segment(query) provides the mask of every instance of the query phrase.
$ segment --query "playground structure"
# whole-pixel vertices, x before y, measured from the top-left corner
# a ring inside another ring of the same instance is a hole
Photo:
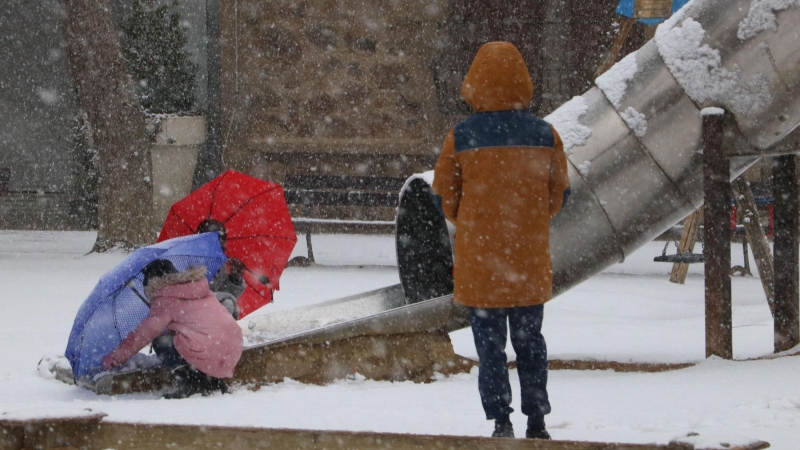
[[[773,313],[778,319],[780,308],[794,309],[783,316],[788,326],[780,344],[789,345],[797,340],[798,226],[796,163],[794,155],[800,148],[800,103],[796,86],[800,86],[800,1],[783,2],[780,11],[773,11],[769,0],[696,0],[664,26],[656,39],[628,58],[592,89],[549,116],[566,138],[573,195],[565,210],[553,221],[551,230],[556,296],[619,261],[694,210],[705,207],[706,250],[707,311],[714,325],[724,324],[724,313],[730,318],[730,194],[730,181],[763,155],[780,155],[776,181],[775,218],[775,249],[788,269],[776,274]],[[430,188],[430,176],[413,176],[402,189],[397,217],[397,255],[401,284],[295,310],[276,313],[241,321],[248,343],[242,362],[250,378],[268,382],[283,378],[274,372],[265,376],[273,361],[262,358],[266,354],[284,358],[277,368],[289,376],[315,348],[336,358],[348,352],[341,347],[395,348],[409,344],[448,359],[446,332],[467,326],[465,312],[452,299],[452,236],[456,229],[441,216]],[[407,435],[379,433],[265,429],[102,422],[104,414],[87,409],[77,416],[0,420],[4,436],[2,448],[104,448],[124,444],[147,448],[168,444],[174,448],[210,448],[229,441],[229,448],[372,448],[383,446],[411,449],[440,446],[465,448],[636,449],[677,448],[694,449],[693,445],[675,441],[667,445],[611,444],[560,441],[498,440],[470,437]],[[82,385],[102,394],[154,389],[171,381],[156,369],[148,376],[118,381],[123,389],[115,391],[113,376]],[[720,328],[709,349],[728,358],[723,341],[726,330]],[[698,89],[696,76],[687,77],[686,66],[708,77]],[[699,58],[710,56],[701,66],[695,65],[675,48]],[[732,449],[755,450],[770,446],[763,441]]]
[[[567,103],[548,118],[562,134],[568,155],[572,194],[569,202],[550,224],[555,296],[624,258],[703,205],[704,108],[715,107],[731,112],[720,143],[730,161],[728,183],[762,156],[798,152],[796,130],[800,122],[800,102],[791,87],[800,85],[800,38],[795,32],[800,23],[800,3],[776,12],[759,0],[696,0],[660,27],[655,38],[598,78],[596,87]],[[245,334],[287,332],[254,345],[264,347],[349,338],[358,335],[452,330],[467,326],[463,310],[452,302],[452,260],[448,224],[436,208],[426,177],[412,177],[401,193],[397,219],[397,257],[404,296],[391,301],[386,299],[401,292],[397,286],[316,306],[253,318]],[[313,316],[337,323],[315,327],[306,326]],[[347,312],[331,316],[333,309]]]
[[[696,0],[659,27],[656,38],[599,77],[594,88],[565,104],[547,118],[561,133],[568,156],[572,194],[566,206],[551,222],[551,246],[555,296],[620,261],[704,204],[704,174],[727,185],[761,156],[797,153],[800,118],[800,35],[800,1],[775,11],[764,0]],[[302,308],[241,320],[247,344],[241,364],[248,367],[248,380],[259,379],[259,364],[266,374],[264,355],[299,346],[307,348],[349,340],[404,335],[439,335],[468,326],[465,310],[452,300],[452,225],[445,220],[430,189],[431,176],[413,176],[401,190],[397,216],[397,261],[402,284]],[[710,172],[708,152],[713,148],[725,163]],[[722,200],[722,228],[729,228],[729,198]],[[83,384],[99,393],[115,391],[102,381]],[[718,291],[723,294],[730,267],[728,259],[724,274],[711,277],[723,281]],[[264,380],[281,377],[273,373]]]

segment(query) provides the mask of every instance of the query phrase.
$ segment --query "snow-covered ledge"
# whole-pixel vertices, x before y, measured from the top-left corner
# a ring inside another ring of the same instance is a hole
[[[153,220],[154,226],[160,228],[164,221],[172,204],[189,194],[191,190],[193,177],[200,145],[205,142],[205,116],[166,116],[157,118],[160,124],[160,129],[152,150],[152,164],[154,209]]]

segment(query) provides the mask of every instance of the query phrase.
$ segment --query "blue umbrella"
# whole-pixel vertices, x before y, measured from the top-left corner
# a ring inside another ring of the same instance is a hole
[[[102,357],[114,350],[127,335],[147,316],[149,309],[144,294],[142,268],[155,259],[169,259],[180,272],[192,266],[206,266],[209,281],[228,259],[219,245],[218,233],[213,232],[172,239],[134,251],[123,262],[101,277],[97,285],[81,306],[76,316],[65,353],[76,379],[100,370]]]

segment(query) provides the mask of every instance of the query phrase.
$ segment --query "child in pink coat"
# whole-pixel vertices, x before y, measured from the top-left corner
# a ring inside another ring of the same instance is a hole
[[[209,288],[205,266],[192,267],[183,272],[178,272],[169,260],[155,260],[143,269],[145,292],[151,307],[149,314],[120,344],[116,349],[104,357],[102,363],[103,370],[108,370],[124,363],[148,344],[153,343],[153,347],[164,365],[173,369],[178,390],[174,393],[165,395],[166,398],[184,398],[198,392],[207,393],[216,390],[227,392],[227,387],[222,379],[232,377],[243,350],[243,339],[241,329],[228,311],[220,303]]]

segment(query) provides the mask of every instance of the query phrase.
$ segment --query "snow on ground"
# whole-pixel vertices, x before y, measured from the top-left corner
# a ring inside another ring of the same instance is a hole
[[[549,388],[553,410],[546,420],[554,439],[663,443],[696,431],[693,442],[704,445],[759,439],[769,441],[775,449],[796,449],[800,444],[800,356],[759,361],[704,360],[702,264],[692,266],[685,286],[668,283],[669,264],[651,262],[660,253],[664,243],[650,243],[629,258],[547,304],[544,329],[551,358],[652,362],[700,362],[689,369],[655,374],[602,371],[550,371]],[[62,354],[77,308],[102,274],[125,257],[122,253],[86,255],[94,239],[93,233],[0,231],[0,302],[4,307],[0,322],[0,415],[77,414],[86,408],[107,413],[110,421],[275,427],[487,436],[493,424],[485,420],[479,403],[476,372],[426,384],[375,382],[356,378],[321,387],[289,381],[265,387],[256,392],[237,387],[232,394],[167,401],[154,394],[136,394],[113,397],[103,396],[38,375],[35,367],[42,356]],[[275,301],[258,314],[311,304],[398,283],[393,241],[391,236],[312,236],[317,267],[286,269]],[[758,278],[733,278],[735,358],[741,359],[770,354],[773,326]],[[451,333],[457,353],[476,357],[469,329]],[[515,407],[519,412],[518,375],[511,371]],[[518,436],[524,432],[524,415],[513,414]],[[741,245],[733,244],[733,263],[742,264]],[[304,237],[300,235],[295,255],[305,255]]]

